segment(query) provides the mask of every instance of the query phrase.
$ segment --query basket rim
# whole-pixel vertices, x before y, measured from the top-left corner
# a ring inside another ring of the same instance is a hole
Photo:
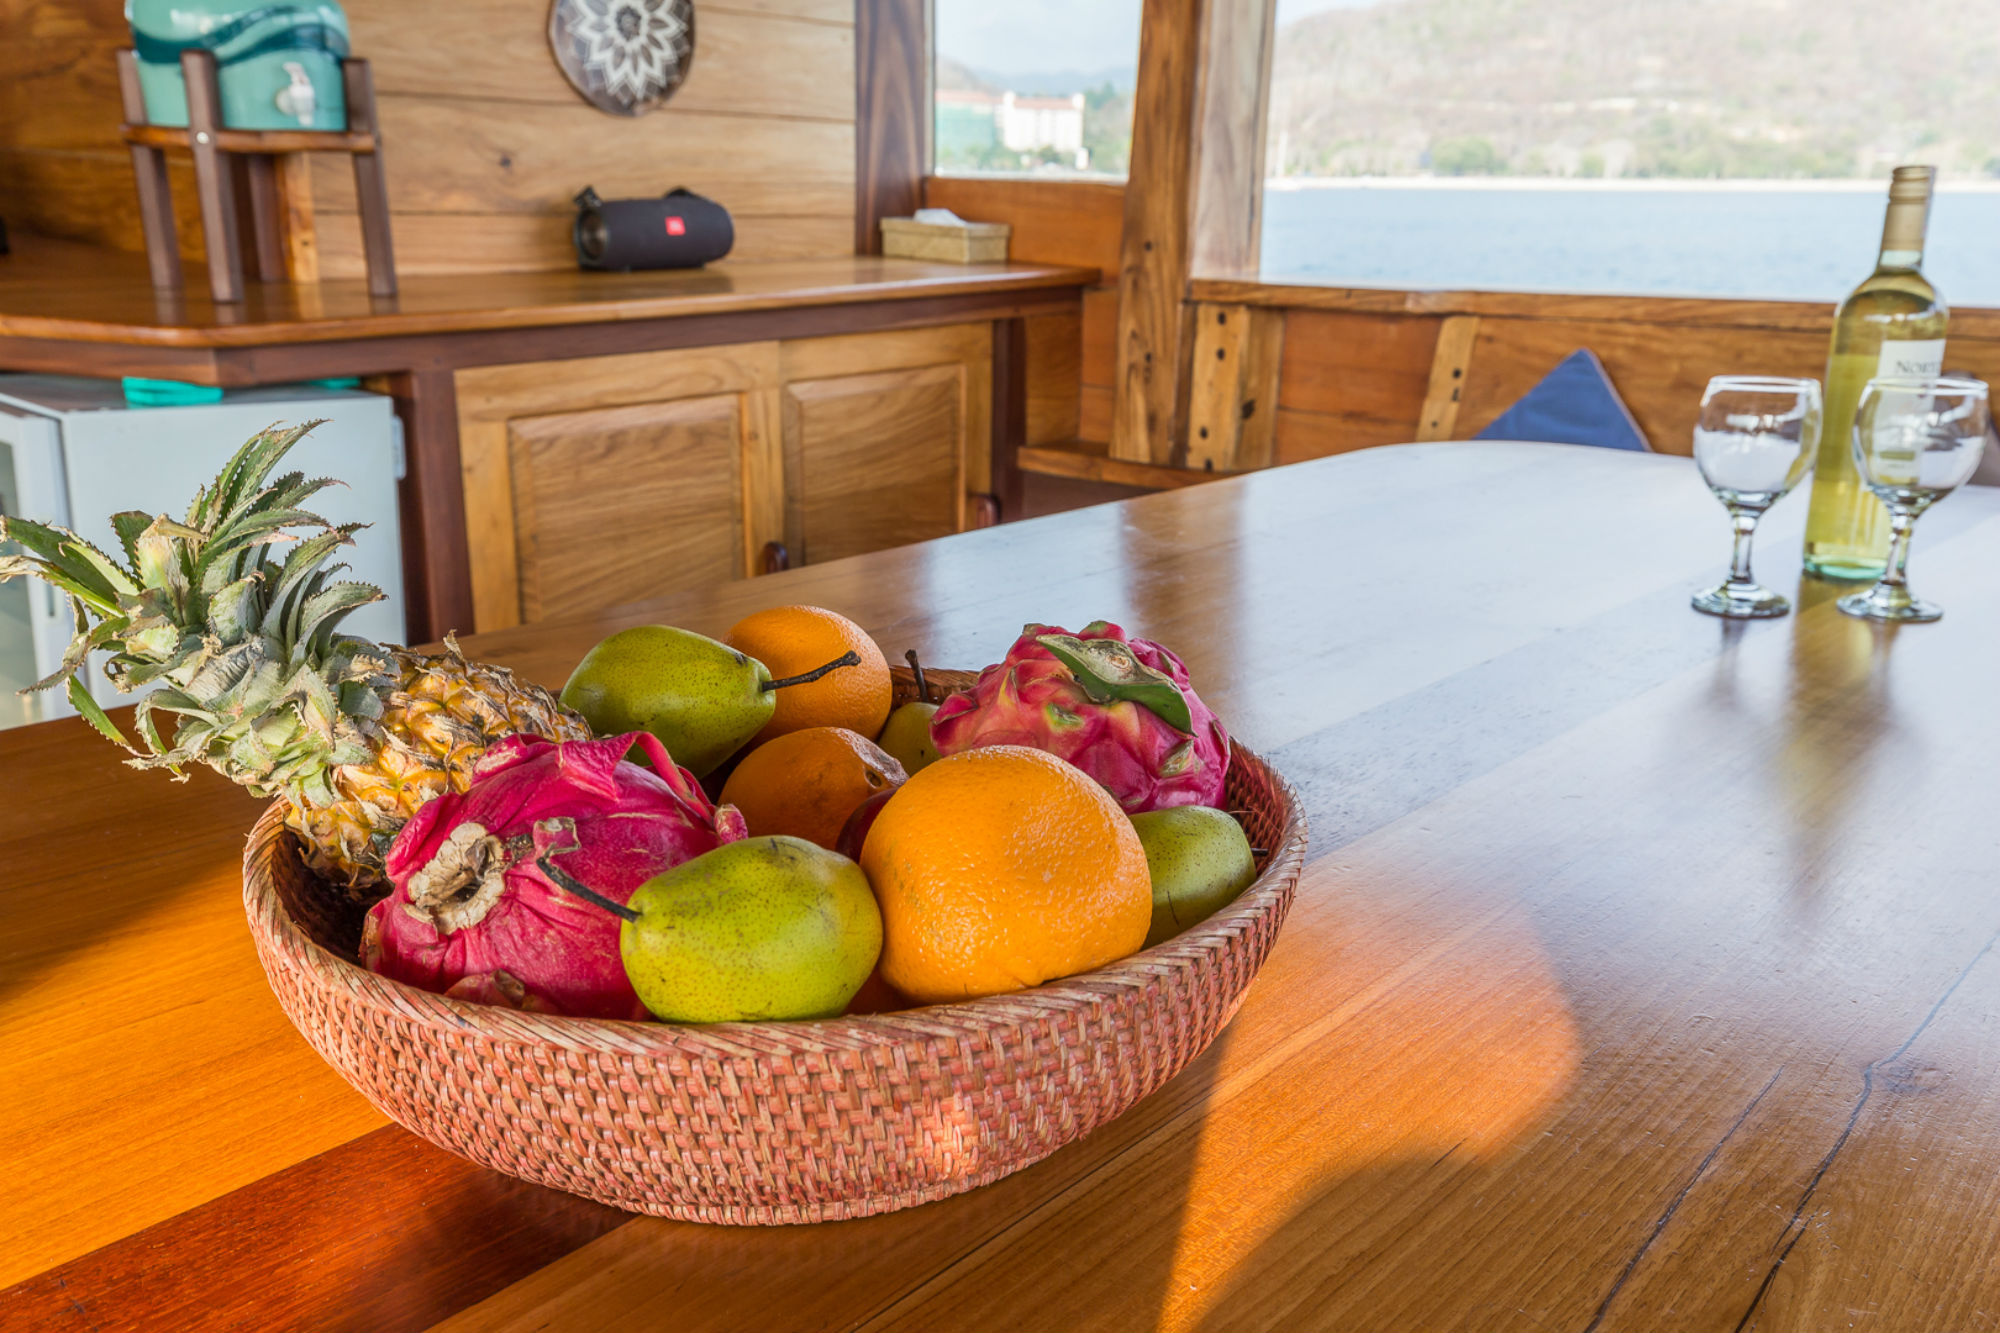
[[[1122,991],[1147,986],[1166,974],[1203,965],[1270,913],[1287,909],[1303,864],[1309,831],[1297,789],[1257,753],[1231,739],[1232,764],[1249,764],[1267,777],[1281,804],[1280,834],[1254,881],[1231,903],[1176,937],[1100,968],[1019,991],[883,1013],[824,1018],[691,1024],[550,1015],[454,999],[385,977],[337,955],[310,937],[285,910],[262,858],[282,854],[278,846],[288,836],[283,798],[268,805],[248,837],[244,860],[244,907],[261,952],[288,954],[344,991],[348,1000],[441,1030],[587,1052],[617,1052],[627,1056],[672,1059],[691,1052],[754,1057],[779,1051],[865,1049],[964,1037],[1047,1022],[1050,1012],[1095,1007]]]

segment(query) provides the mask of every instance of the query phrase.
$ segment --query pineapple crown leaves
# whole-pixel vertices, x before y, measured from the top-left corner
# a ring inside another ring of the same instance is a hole
[[[0,538],[17,543],[23,554],[0,556],[0,579],[40,576],[70,597],[77,631],[58,670],[32,690],[66,681],[72,704],[104,734],[133,751],[135,767],[180,769],[187,762],[205,762],[265,795],[288,789],[320,805],[333,798],[328,770],[367,758],[372,727],[393,684],[391,661],[371,644],[337,632],[343,618],[383,595],[374,586],[332,577],[346,566],[330,562],[365,524],[333,524],[302,505],[335,481],[271,472],[316,422],[262,431],[236,452],[213,482],[199,491],[182,521],[130,511],[111,518],[124,564],[64,528],[14,518],[0,519]],[[160,685],[140,701],[134,720],[143,749],[130,745],[75,677],[84,660],[95,651],[109,652],[106,673],[122,692]],[[171,743],[161,732],[162,715],[174,718]]]

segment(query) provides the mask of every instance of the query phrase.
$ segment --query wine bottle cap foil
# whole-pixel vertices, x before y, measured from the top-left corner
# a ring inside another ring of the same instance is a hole
[[[1931,194],[1937,170],[1934,166],[1923,165],[1897,166],[1893,172],[1889,195],[1891,202],[1926,202]]]

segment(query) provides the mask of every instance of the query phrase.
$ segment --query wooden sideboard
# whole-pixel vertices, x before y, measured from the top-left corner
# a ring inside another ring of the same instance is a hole
[[[929,329],[777,340],[458,370],[455,385],[475,619],[486,630],[693,589],[785,565],[817,562],[940,536],[970,527],[991,485],[992,326],[974,322]]]
[[[397,297],[371,297],[361,281],[252,284],[244,302],[217,306],[196,279],[178,293],[153,288],[141,257],[25,235],[0,262],[0,369],[105,376],[141,375],[232,387],[359,375],[396,399],[409,453],[401,500],[406,602],[412,640],[604,607],[759,571],[767,547],[781,546],[794,564],[848,555],[965,528],[996,494],[1004,507],[1028,409],[1025,318],[1074,313],[1097,270],[1052,264],[955,265],[861,256],[632,274],[565,272],[406,278]]]

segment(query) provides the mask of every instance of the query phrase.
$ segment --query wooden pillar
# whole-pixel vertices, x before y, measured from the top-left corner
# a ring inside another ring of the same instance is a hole
[[[1205,0],[1144,0],[1129,177],[1125,196],[1110,456],[1116,460],[1177,463],[1175,422],[1186,317],[1184,306],[1191,252],[1194,118]]]
[[[1209,471],[1241,471],[1269,466],[1274,460],[1275,425],[1285,312],[1248,306],[1204,303],[1194,305],[1192,354],[1190,360],[1186,466]]]
[[[1193,405],[1191,395],[1203,379],[1189,371],[1198,328],[1187,300],[1189,279],[1198,272],[1206,276],[1254,276],[1258,263],[1266,101],[1276,0],[1145,0],[1119,278],[1120,304],[1110,457],[1159,464],[1187,464],[1199,453],[1207,464],[1221,465],[1187,426],[1193,415],[1222,411],[1219,404]]]
[[[884,217],[909,216],[921,205],[922,178],[927,168],[930,60],[925,0],[856,0],[856,181],[855,248],[858,254],[880,254],[879,220]]]
[[[1259,273],[1269,82],[1275,27],[1274,0],[1209,0],[1197,112],[1195,190],[1191,271],[1195,277],[1257,280]]]
[[[399,497],[407,631],[411,643],[433,642],[452,630],[464,634],[476,630],[460,456],[454,375],[450,370],[425,370],[393,374],[367,387],[392,394],[404,431],[406,466]]]
[[[992,334],[991,435],[991,497],[997,512],[991,516],[995,522],[1021,518],[1024,507],[1024,485],[1019,463],[1020,450],[1027,440],[1026,402],[1027,334],[1026,320],[1015,317],[994,321]],[[974,526],[990,526],[984,513]]]

